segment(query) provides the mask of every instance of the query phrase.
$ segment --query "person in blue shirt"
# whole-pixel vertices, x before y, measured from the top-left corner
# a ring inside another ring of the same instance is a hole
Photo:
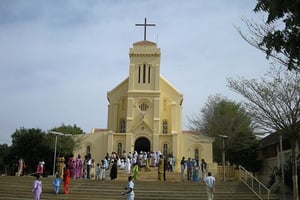
[[[189,159],[188,157],[187,163],[186,161],[187,169],[187,180],[190,181],[192,180],[192,176],[193,162],[190,157]]]
[[[59,194],[59,190],[61,182],[61,181],[60,177],[57,173],[56,176],[54,180],[53,181],[53,186],[54,192],[55,194]]]

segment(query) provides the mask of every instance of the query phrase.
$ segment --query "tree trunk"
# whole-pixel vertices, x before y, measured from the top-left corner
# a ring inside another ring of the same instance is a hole
[[[297,167],[297,156],[296,152],[298,140],[297,139],[293,139],[291,140],[292,156],[292,172],[293,188],[293,200],[299,200],[298,182]]]

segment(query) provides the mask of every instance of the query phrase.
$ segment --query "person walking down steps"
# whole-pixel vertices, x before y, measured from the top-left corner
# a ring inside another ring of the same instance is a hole
[[[40,198],[42,191],[42,181],[40,179],[40,174],[36,174],[36,179],[33,184],[32,192],[34,193],[34,200],[40,200]]]
[[[128,190],[126,192],[122,192],[121,195],[127,195],[127,200],[134,200],[135,195],[133,189],[134,191],[134,185],[133,178],[134,177],[130,176],[128,178],[128,186],[124,188],[126,189],[124,190]]]

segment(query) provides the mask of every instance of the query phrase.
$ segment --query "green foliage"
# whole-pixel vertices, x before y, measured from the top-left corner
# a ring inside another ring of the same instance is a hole
[[[82,134],[84,133],[82,129],[75,124],[73,126],[69,125],[62,124],[58,127],[56,127],[51,130],[54,131],[60,132],[66,134],[71,134],[73,135]]]
[[[253,134],[253,130],[251,118],[248,115],[243,107],[239,104],[229,100],[219,95],[209,97],[209,98],[204,107],[200,112],[202,113],[194,114],[192,118],[188,117],[189,124],[189,128],[215,138],[213,149],[214,161],[221,163],[222,161],[223,139],[218,136],[220,135],[224,135],[228,136],[228,140],[226,140],[226,160],[230,161],[231,163],[244,165],[242,166],[247,167],[249,166],[249,160],[256,160],[256,151],[258,143],[256,139]],[[241,152],[245,152],[242,156]]]
[[[75,141],[72,137],[62,136],[58,136],[57,149],[57,153],[60,153],[66,156],[69,156],[73,151],[75,147],[79,141]],[[73,126],[69,125],[62,124],[61,126],[53,128],[51,131],[59,132],[68,135],[73,135],[84,134],[83,130],[75,124]],[[54,144],[55,140],[54,142],[55,137],[53,135],[49,135],[48,138],[48,140],[52,142]],[[53,152],[54,150],[54,145],[53,147]]]
[[[271,70],[260,80],[253,79],[249,80],[242,78],[238,80],[228,79],[229,87],[234,91],[242,95],[247,101],[245,104],[254,121],[262,128],[271,132],[275,132],[275,131],[288,137],[291,145],[291,151],[293,166],[293,176],[297,178],[296,156],[297,156],[296,152],[297,143],[299,143],[300,133],[300,125],[299,121],[300,117],[300,111],[299,107],[300,103],[300,73],[297,71],[293,72],[276,68],[271,68]],[[296,178],[293,184],[294,198],[298,200],[298,194],[294,192],[298,190],[298,183]]]
[[[280,22],[283,26],[277,26],[275,30],[269,31],[264,37],[262,41],[259,45],[266,48],[266,53],[268,57],[275,53],[283,55],[287,59],[286,63],[289,69],[293,69],[300,70],[300,0],[282,0],[278,1],[264,0],[258,0],[256,6],[254,10],[256,12],[262,11],[267,13],[268,17],[267,16],[266,24],[271,24],[276,22]]]
[[[6,172],[9,166],[8,165],[8,158],[7,160],[10,151],[10,147],[6,144],[1,144],[0,147],[0,174],[2,174]]]
[[[44,132],[40,129],[32,128],[27,129],[23,127],[24,128],[17,129],[12,135],[12,144],[10,147],[6,145],[0,145],[0,173],[6,173],[10,175],[14,175],[17,170],[18,161],[20,158],[24,159],[26,165],[25,174],[28,174],[36,172],[37,166],[39,161],[45,161],[45,170],[47,174],[52,173],[54,156],[55,142],[56,136],[53,134]],[[57,138],[57,153],[61,153],[68,157],[72,153],[74,148],[79,141],[80,140],[75,141],[70,137],[58,135]],[[64,134],[73,135],[82,134],[84,133],[81,128],[75,125],[72,126],[63,124],[60,126],[52,129],[52,131],[60,132]]]
[[[16,171],[17,163],[18,159],[23,158],[25,162],[27,167],[26,172],[29,173],[35,172],[39,161],[45,161],[46,165],[53,162],[48,158],[52,158],[51,153],[49,145],[45,139],[45,132],[39,129],[32,128],[30,129],[21,128],[15,131],[12,135],[12,144],[10,154],[10,160],[13,162],[9,165],[14,169],[14,173]]]
[[[203,108],[202,107],[201,113],[195,114],[191,117],[188,117],[189,124],[189,128],[196,131],[202,132],[210,136],[215,137],[220,134],[225,135],[231,137],[234,133],[243,131],[244,132],[252,132],[251,124],[251,120],[250,118],[240,104],[228,100],[220,95],[210,96],[207,102]]]
[[[257,151],[258,145],[258,141],[254,135],[252,134],[240,132],[235,136],[230,139],[230,142],[227,143],[228,146],[227,157],[229,160],[237,165],[241,165],[250,171],[255,172],[259,170],[261,165],[260,166],[260,162],[256,160]],[[242,141],[247,141],[245,142],[240,142]]]

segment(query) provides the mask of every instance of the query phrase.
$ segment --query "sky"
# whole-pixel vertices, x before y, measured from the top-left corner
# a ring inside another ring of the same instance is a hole
[[[245,28],[242,18],[258,20],[260,16],[252,11],[256,4],[256,0],[213,0],[209,1],[197,0],[189,0],[185,1],[177,0],[72,0],[0,0],[0,144],[4,143],[11,144],[11,136],[18,128],[37,128],[47,131],[62,124],[79,126],[84,132],[90,132],[92,128],[107,128],[107,109],[108,103],[106,94],[121,82],[128,77],[129,65],[129,50],[133,43],[143,40],[143,28],[134,25],[143,22],[146,16],[148,22],[157,26],[147,28],[147,40],[155,42],[161,50],[161,75],[165,78],[179,91],[184,95],[183,110],[183,129],[187,131],[188,123],[187,117],[199,112],[204,106],[209,96],[219,94],[231,100],[239,102],[243,100],[241,96],[233,92],[228,88],[226,79],[241,76],[247,78],[257,78],[265,73],[268,69],[269,63],[264,54],[248,44],[240,36],[234,26]]]

